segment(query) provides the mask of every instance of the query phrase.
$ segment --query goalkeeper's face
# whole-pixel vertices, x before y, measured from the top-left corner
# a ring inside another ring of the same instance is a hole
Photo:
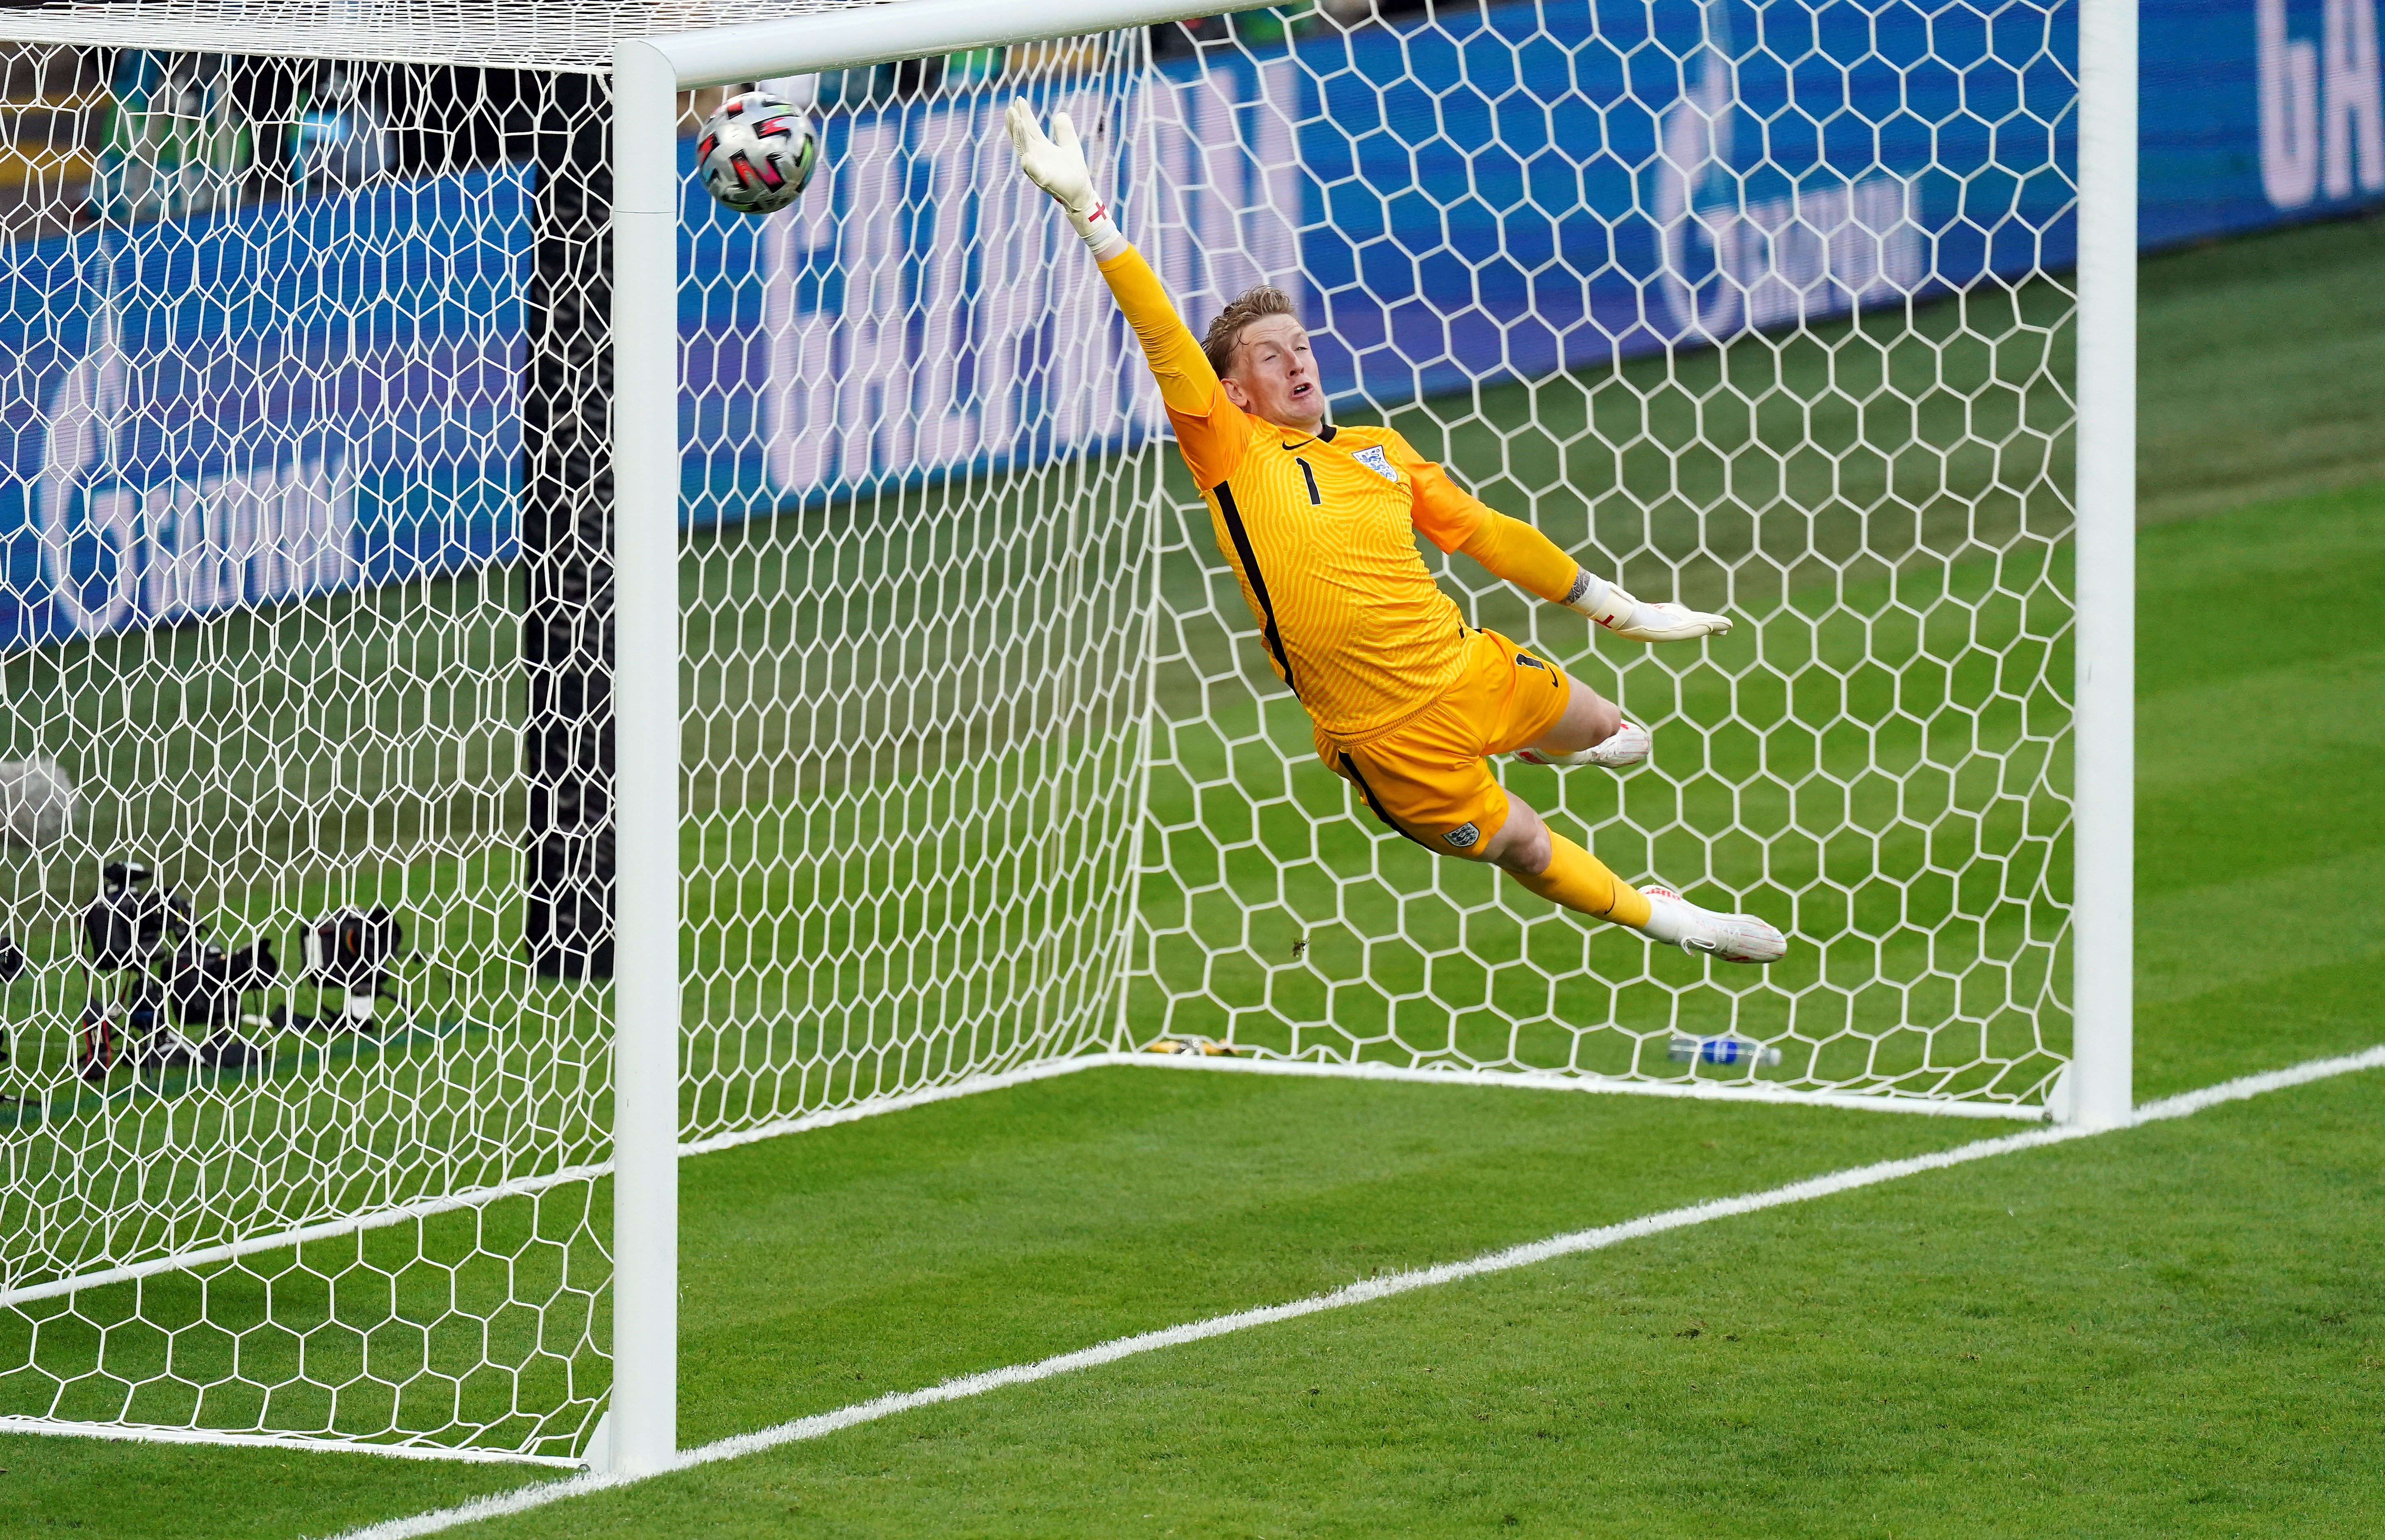
[[[1326,408],[1306,331],[1291,315],[1272,315],[1256,319],[1243,329],[1234,353],[1234,366],[1220,381],[1229,399],[1242,408],[1280,426],[1313,432],[1323,420]]]

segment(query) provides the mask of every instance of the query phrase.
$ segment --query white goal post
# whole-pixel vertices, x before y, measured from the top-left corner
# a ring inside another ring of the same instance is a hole
[[[2123,1123],[2130,1110],[2135,506],[2136,21],[2132,0],[2085,0],[2080,15],[2076,748],[2073,1049],[2067,1115],[2092,1127]],[[661,296],[677,293],[679,171],[668,152],[680,90],[1141,25],[1185,15],[1181,5],[1056,0],[1027,28],[985,0],[911,0],[905,4],[675,36],[626,39],[616,46],[614,81],[618,168],[616,343],[621,362],[619,537],[622,570],[672,571],[676,564],[678,337]],[[661,1470],[675,1453],[678,1058],[681,1035],[678,788],[680,615],[674,588],[659,583],[627,589],[621,603],[621,972],[617,1060],[622,1087],[616,1120],[616,1343],[611,1456],[618,1471]]]
[[[2087,1127],[2115,1127],[2129,1118],[2133,1102],[2133,962],[2138,159],[2138,10],[2132,0],[2085,0],[2080,12],[2078,437],[2074,825],[2075,828],[2072,1099],[2064,1114]]]
[[[682,968],[680,947],[681,615],[675,584],[628,584],[618,601],[617,721],[620,745],[617,858],[619,888],[616,1038],[614,1381],[607,1455],[614,1470],[633,1473],[665,1469],[677,1450],[678,1179]],[[679,565],[679,227],[682,180],[673,152],[681,91],[1173,20],[1189,13],[1178,0],[1134,5],[1061,0],[1022,30],[1007,8],[980,0],[912,0],[768,23],[622,40],[614,51],[616,342],[618,384],[617,538],[620,571],[674,572]]]
[[[0,759],[56,758],[82,789],[72,832],[8,854],[1,924],[33,957],[0,1001],[0,1428],[307,1445],[661,1472],[678,1451],[681,1158],[1093,1064],[1582,1089],[2120,1126],[2131,1116],[2138,43],[2132,0],[1856,6],[1882,42],[1833,41],[1809,1],[1315,0],[1247,23],[1180,0],[793,0],[773,21],[703,25],[752,8],[593,3],[536,11],[164,0],[37,6],[0,17],[14,109],[62,125],[0,193],[0,310],[24,333],[0,414]],[[1088,257],[995,131],[1012,93],[1079,113],[1103,188],[1193,325],[1254,281],[1293,291],[1339,411],[1390,420],[1463,484],[1640,590],[1733,614],[1729,640],[1630,650],[1427,552],[1471,624],[1514,633],[1648,720],[1656,757],[1629,776],[1507,764],[1500,775],[1627,877],[1741,897],[1792,936],[1770,975],[1656,951],[1385,833],[1316,760],[1299,706],[1267,670],[1134,346]],[[293,1018],[319,960],[243,993],[216,1038],[175,1037],[140,965],[102,964],[94,916],[162,851],[167,888],[260,937],[391,903],[413,949],[396,990]],[[755,221],[714,209],[688,175],[691,128],[724,87],[818,90],[822,169],[795,207]],[[361,126],[418,149],[346,170],[325,147]],[[468,118],[480,158],[418,153]]]

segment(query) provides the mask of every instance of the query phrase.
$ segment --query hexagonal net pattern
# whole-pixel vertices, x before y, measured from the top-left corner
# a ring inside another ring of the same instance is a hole
[[[6,1078],[0,1081],[0,1426],[94,1422],[573,1458],[591,1435],[608,1385],[613,590],[613,570],[609,81],[540,41],[318,31],[324,56],[258,55],[238,7],[175,6],[176,53],[31,42],[3,53],[23,174],[1,197],[10,464],[0,515],[9,551],[0,801],[9,821]],[[799,208],[762,220],[720,210],[691,175],[683,225],[685,1136],[693,1147],[1097,1047],[1117,1020],[1150,664],[1158,453],[1103,288],[993,131],[1009,92],[1026,89],[1098,126],[1126,110],[1147,45],[1139,35],[775,86],[808,103],[829,165]],[[36,14],[25,30],[120,41],[121,10]],[[680,153],[686,167],[717,91],[689,95]],[[1127,138],[1105,130],[1097,153],[1118,183]]]
[[[8,461],[0,486],[0,804],[5,804],[0,962],[0,1416],[570,1453],[605,1387],[609,1014],[592,929],[605,772],[606,418],[603,317],[606,86],[595,76],[230,54],[166,54],[52,43],[0,46],[10,158],[0,182],[0,410]]]
[[[1434,856],[1380,826],[1318,759],[1301,709],[1269,671],[1201,506],[1171,466],[1147,826],[1129,1016],[1140,1036],[1168,1032],[1301,1059],[2038,1102],[2066,1057],[2069,1027],[2055,962],[2067,932],[2067,535],[2075,12],[2054,4],[1723,0],[1653,6],[1545,1],[1385,19],[1329,6],[1280,45],[1244,20],[1188,37],[1148,123],[1149,164],[1130,219],[1200,328],[1253,266],[1299,296],[1341,420],[1390,422],[1465,485],[1639,595],[1729,614],[1728,637],[1662,647],[1626,643],[1418,541],[1468,620],[1535,647],[1654,731],[1654,760],[1628,773],[1505,764],[1504,786],[1636,885],[1656,879],[1711,907],[1760,913],[1791,937],[1789,958],[1760,971],[1697,959],[1558,910],[1479,865]]]
[[[688,185],[681,230],[683,1149],[709,1149],[1000,1073],[1191,1036],[1289,1059],[2034,1103],[2063,1064],[2070,323],[2072,13],[2059,5],[1546,0],[1398,12],[1333,5],[767,82],[810,111],[822,168],[793,209],[747,220]],[[0,1414],[570,1457],[584,1447],[609,1383],[611,603],[612,570],[608,38],[656,14],[591,6],[565,46],[426,8],[431,31],[339,32],[349,7],[272,6],[271,57],[235,8],[177,1],[171,55],[123,48],[124,6],[28,10],[1,61],[15,155],[0,180],[0,409],[12,455],[0,486],[6,1062],[0,1085]],[[1762,974],[1715,967],[1554,910],[1477,865],[1429,857],[1355,808],[1265,660],[1128,331],[1080,243],[1013,166],[999,114],[1019,93],[1084,127],[1098,179],[1194,324],[1259,280],[1294,293],[1342,420],[1388,420],[1462,482],[1642,595],[1729,613],[1728,637],[1669,648],[1629,647],[1427,548],[1467,619],[1532,645],[1654,730],[1654,762],[1626,774],[1503,764],[1505,785],[1626,876],[1775,920],[1794,950]]]
[[[688,479],[703,479],[724,516],[683,539],[687,1136],[701,1142],[1096,1047],[1116,1023],[1149,664],[1158,452],[1111,296],[1045,196],[1017,175],[1000,118],[1015,93],[1081,119],[1115,183],[1132,119],[1139,39],[1101,37],[805,80],[784,88],[810,100],[822,139],[821,168],[797,205],[756,227],[691,192],[681,307],[758,316],[748,352],[688,356],[694,441]]]

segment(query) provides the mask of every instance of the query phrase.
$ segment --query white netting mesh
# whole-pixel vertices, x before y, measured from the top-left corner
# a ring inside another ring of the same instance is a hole
[[[101,45],[198,54],[264,56],[599,73],[609,71],[615,40],[849,9],[886,0],[776,0],[766,16],[726,0],[578,0],[568,6],[515,5],[499,0],[122,0],[113,5],[54,1],[14,10],[6,31],[10,39],[80,46]]]
[[[608,582],[593,466],[601,308],[605,87],[591,77],[25,45],[5,59],[16,160],[0,197],[6,350],[5,751],[14,761],[54,762],[77,790],[71,826],[9,849],[6,926],[31,962],[6,992],[7,1063],[0,1105],[0,1414],[463,1443],[567,1455],[579,1446],[606,1383],[601,1192],[580,1171],[607,1155],[607,1011],[602,988],[534,971],[526,924],[584,958],[591,938],[552,919],[586,890],[605,776],[588,702],[603,698],[604,635],[584,601]],[[548,921],[525,900],[547,866]]]
[[[1654,764],[1626,776],[1510,765],[1505,784],[1627,876],[1764,914],[1793,936],[1791,958],[1758,974],[1695,960],[1556,911],[1477,866],[1430,858],[1373,823],[1316,759],[1305,717],[1243,637],[1251,622],[1182,480],[1168,554],[1151,828],[1133,1019],[1297,1056],[2034,1099],[2067,1043],[2053,962],[2064,923],[2056,755],[2066,731],[2067,602],[2051,564],[2069,521],[2067,399],[2070,183],[2059,149],[2076,92],[2054,6],[1707,4],[1670,6],[1518,5],[1348,33],[1324,24],[1292,50],[1204,45],[1158,89],[1141,224],[1189,315],[1205,318],[1256,270],[1303,293],[1342,417],[1390,421],[1484,497],[1640,592],[1732,613],[1733,635],[1702,646],[1590,645],[1588,623],[1425,548],[1474,621],[1542,648],[1655,730]],[[1778,1047],[1780,1063],[1720,1068],[1675,1056],[1717,1039]]]
[[[697,237],[681,301],[733,329],[740,305],[760,328],[687,356],[696,446],[688,473],[723,519],[686,541],[690,1136],[718,1137],[829,1107],[1096,1047],[1115,1023],[1140,782],[1136,751],[1147,672],[1156,449],[1117,454],[1142,398],[1105,286],[1040,192],[1015,175],[1000,113],[1021,88],[1097,123],[1130,107],[1140,39],[1063,44],[1059,68],[958,64],[930,78],[856,70],[827,81],[822,170],[797,207],[760,227],[689,204]],[[755,502],[795,511],[746,517]]]
[[[2060,1064],[2065,600],[2055,558],[2067,511],[2070,48],[2052,6],[1542,3],[1470,11],[1274,13],[780,82],[814,104],[824,168],[796,208],[761,221],[717,214],[692,185],[682,241],[686,1139],[714,1141],[975,1075],[1189,1034],[1306,1058],[2034,1100]],[[0,1083],[0,1413],[573,1453],[605,1396],[609,995],[603,986],[610,807],[606,41],[706,17],[585,6],[505,29],[446,12],[141,7],[185,54],[118,51],[131,7],[16,12],[0,218],[9,463],[0,492],[7,934],[23,946]],[[1655,763],[1630,775],[1508,767],[1506,784],[1625,874],[1758,910],[1793,933],[1790,962],[1735,975],[1577,919],[1389,836],[1315,759],[1297,704],[1272,681],[1106,290],[1049,201],[1017,178],[997,118],[1014,93],[1091,126],[1101,179],[1193,322],[1261,278],[1299,294],[1345,420],[1383,414],[1468,485],[1643,593],[1730,610],[1738,629],[1705,648],[1590,648],[1586,624],[1448,564],[1468,617],[1535,643],[1655,729]],[[1678,1062],[1676,1037],[1775,1046],[1777,1066]],[[279,977],[242,976],[236,953],[262,937],[281,949]],[[377,905],[404,931],[385,965],[337,962],[381,945]]]

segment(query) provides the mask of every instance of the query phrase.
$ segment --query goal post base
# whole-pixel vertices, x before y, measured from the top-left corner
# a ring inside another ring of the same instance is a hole
[[[543,1455],[473,1447],[451,1447],[418,1443],[397,1444],[289,1434],[238,1432],[116,1422],[81,1422],[49,1418],[0,1416],[0,1434],[78,1437],[120,1442],[295,1450],[310,1453],[350,1453],[420,1461],[529,1465],[577,1472],[587,1467],[581,1457]]]
[[[1628,1080],[1606,1076],[1544,1072],[1398,1066],[1380,1063],[1255,1057],[1111,1052],[1074,1062],[1087,1067],[1110,1064],[1297,1077],[1350,1079],[1377,1082],[1605,1093],[1756,1105],[1817,1107],[2004,1121],[2044,1122],[2049,1114],[2043,1106],[1904,1095],[1800,1090],[1757,1084]]]

